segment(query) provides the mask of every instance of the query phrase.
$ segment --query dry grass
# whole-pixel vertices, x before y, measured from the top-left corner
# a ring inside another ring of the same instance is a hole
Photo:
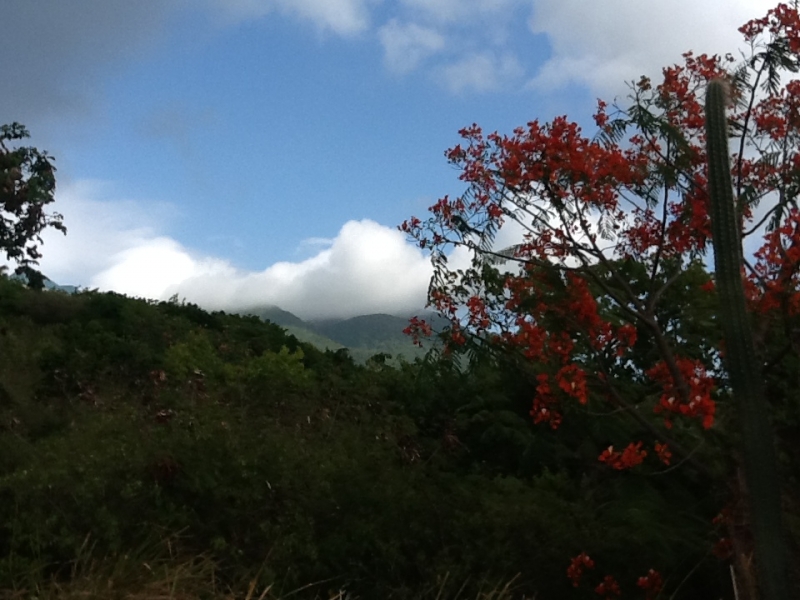
[[[77,554],[77,558],[62,572],[48,579],[32,573],[27,579],[29,583],[10,589],[0,589],[0,600],[290,600],[298,598],[321,600],[359,600],[358,596],[344,589],[329,593],[323,592],[333,580],[325,580],[307,584],[288,592],[275,590],[273,584],[259,585],[260,571],[253,579],[232,584],[222,582],[219,577],[219,565],[207,555],[182,557],[180,535],[172,535],[125,555],[99,559],[93,558],[93,549],[88,536]],[[429,593],[421,593],[419,600],[536,600],[514,592],[517,576],[507,582],[494,585],[487,583],[475,597],[466,597],[467,582],[463,582],[456,591],[447,572]]]
[[[0,599],[5,600],[288,600],[299,597],[320,600],[360,600],[346,590],[323,595],[314,592],[315,588],[321,588],[327,581],[312,583],[286,593],[277,593],[271,584],[260,588],[255,579],[235,589],[222,587],[217,577],[217,565],[207,557],[201,556],[187,560],[157,561],[146,562],[125,556],[113,561],[92,561],[74,565],[71,576],[62,581],[56,579],[13,590],[0,590]],[[513,593],[513,579],[507,583],[479,593],[474,600],[527,600],[522,596]],[[445,575],[437,594],[428,596],[431,600],[467,600],[463,586],[453,595],[446,594],[447,580]]]

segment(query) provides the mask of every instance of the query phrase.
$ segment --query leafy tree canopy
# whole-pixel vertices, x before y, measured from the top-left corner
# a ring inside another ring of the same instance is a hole
[[[23,146],[15,147],[9,144],[30,137],[28,130],[19,123],[0,126],[0,252],[5,253],[7,259],[17,264],[15,272],[23,276],[32,287],[39,288],[43,287],[43,276],[34,268],[41,257],[39,246],[42,242],[41,233],[47,226],[67,233],[60,214],[45,212],[46,206],[54,201],[55,182],[55,168],[52,163],[52,157],[36,148]]]

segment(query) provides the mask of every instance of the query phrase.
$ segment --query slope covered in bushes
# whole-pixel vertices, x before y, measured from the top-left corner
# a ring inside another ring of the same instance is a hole
[[[5,278],[0,279],[0,590],[30,590],[47,582],[75,583],[75,564],[135,564],[131,587],[150,585],[144,565],[211,565],[219,589],[246,594],[250,582],[275,597],[300,589],[294,597],[332,597],[343,589],[360,598],[468,597],[513,579],[514,593],[553,599],[572,593],[564,559],[590,547],[606,558],[600,568],[632,583],[653,564],[692,574],[676,597],[694,597],[698,589],[712,593],[725,584],[726,567],[702,548],[712,548],[708,524],[720,504],[691,469],[665,470],[654,464],[626,474],[611,471],[595,460],[620,423],[576,415],[557,433],[532,426],[528,413],[534,385],[517,370],[477,354],[468,369],[455,369],[445,356],[389,367],[379,358],[359,367],[344,353],[322,352],[257,319],[205,312],[192,305],[134,300],[116,294],[35,292]]]

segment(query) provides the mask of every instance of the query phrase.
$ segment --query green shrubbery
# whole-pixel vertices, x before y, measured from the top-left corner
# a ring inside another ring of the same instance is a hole
[[[611,473],[595,460],[609,433],[594,421],[577,416],[558,434],[532,427],[527,413],[532,385],[487,356],[477,357],[468,371],[434,358],[393,368],[377,360],[360,367],[342,353],[323,353],[256,319],[205,313],[190,305],[145,302],[110,294],[86,293],[75,296],[32,292],[0,279],[1,324],[0,377],[0,588],[19,589],[51,578],[69,581],[76,558],[110,564],[169,539],[175,566],[202,556],[213,562],[216,582],[239,589],[252,579],[276,596],[317,581],[327,582],[298,593],[312,597],[347,589],[363,598],[455,597],[462,585],[462,597],[516,578],[517,590],[558,598],[570,590],[565,560],[589,545],[612,560],[602,567],[633,580],[653,563],[665,568],[694,561],[693,589],[713,589],[721,568],[713,558],[695,554],[708,527],[702,521],[717,505],[688,474]],[[48,319],[39,312],[44,304],[55,307]]]

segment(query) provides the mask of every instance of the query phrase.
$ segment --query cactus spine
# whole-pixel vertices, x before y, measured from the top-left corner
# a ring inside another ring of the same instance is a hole
[[[713,236],[716,283],[720,301],[720,311],[726,348],[725,359],[735,400],[737,404],[742,437],[744,468],[755,541],[756,565],[759,584],[763,600],[788,600],[786,549],[781,522],[781,494],[773,436],[763,395],[761,367],[757,358],[750,322],[746,307],[742,277],[742,249],[740,220],[734,197],[731,176],[727,121],[725,111],[728,83],[718,79],[708,83],[706,102],[706,132],[711,224]]]

